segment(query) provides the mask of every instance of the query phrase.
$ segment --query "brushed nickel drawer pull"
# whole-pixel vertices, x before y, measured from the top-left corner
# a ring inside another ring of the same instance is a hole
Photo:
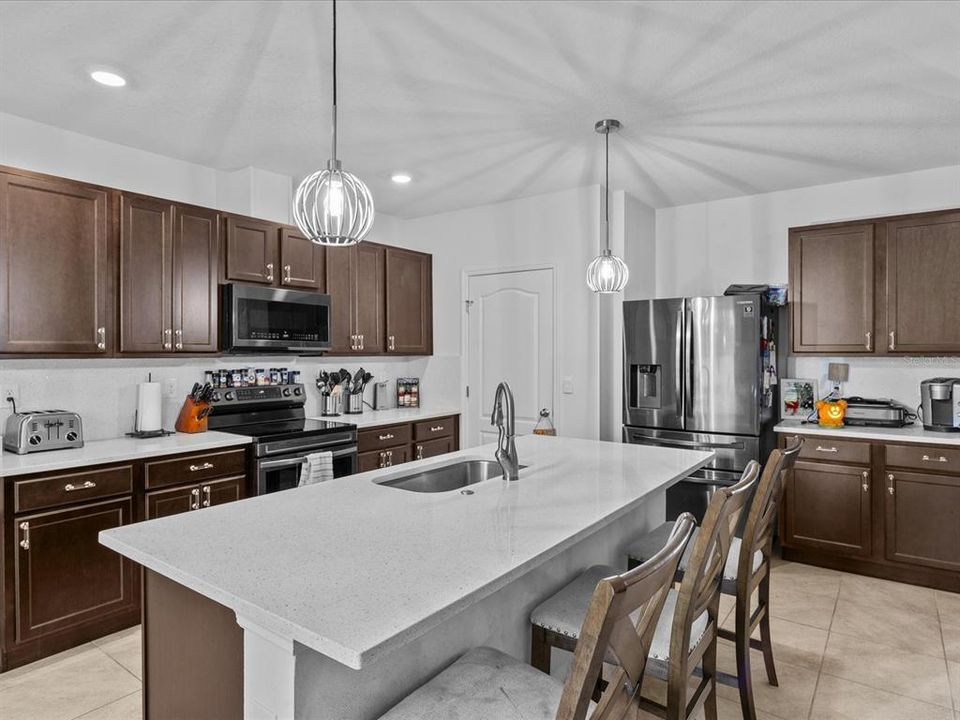
[[[96,345],[98,350],[105,350],[106,346],[105,337],[105,327],[99,327],[97,330],[97,341]]]
[[[29,522],[25,521],[19,524],[19,527],[23,535],[19,543],[20,547],[25,550],[30,550],[30,527]]]
[[[168,350],[172,349],[172,329],[165,329],[163,332],[164,339],[163,342],[163,349]]]
[[[274,280],[274,263],[266,263],[266,281],[272,283]]]
[[[868,352],[872,350],[872,334],[869,330],[865,334],[865,348]]]
[[[199,508],[200,500],[200,491],[197,487],[191,490],[191,510],[195,510]]]
[[[831,447],[827,448],[818,445],[815,450],[818,452],[829,453],[838,453],[838,449],[835,447]]]
[[[205,462],[199,465],[190,465],[188,469],[192,472],[202,471],[212,469],[216,466],[212,463],[208,462]]]
[[[861,474],[863,480],[862,489],[864,493],[869,493],[869,471],[863,471]]]
[[[430,431],[433,432],[437,432],[445,430],[443,425],[439,425],[437,426],[431,426]]]
[[[92,481],[86,480],[82,484],[76,485],[69,483],[64,486],[64,491],[71,492],[80,490],[89,489],[96,487],[96,483]]]
[[[388,434],[383,434],[379,435],[379,440],[383,441],[387,440],[394,439],[395,436],[391,433],[386,433]]]
[[[291,265],[287,264],[284,267],[284,283],[290,283],[292,280],[292,272]]]
[[[183,333],[182,329],[178,329],[175,331],[176,341],[175,346],[176,350],[183,350]]]
[[[949,462],[948,458],[942,455],[935,458],[931,458],[930,456],[926,454],[922,456],[922,461],[925,462],[946,463]]]
[[[896,350],[896,335],[894,330],[889,333],[889,350]]]
[[[891,496],[895,494],[894,483],[895,478],[893,474],[888,474],[888,492]]]
[[[204,497],[202,504],[203,507],[209,507],[211,503],[211,488],[208,484],[204,486],[202,486],[202,490]]]
[[[395,336],[391,334],[388,338],[388,349],[392,351],[396,351]]]
[[[423,458],[423,446],[421,445],[417,445],[416,458],[418,460],[422,460]]]

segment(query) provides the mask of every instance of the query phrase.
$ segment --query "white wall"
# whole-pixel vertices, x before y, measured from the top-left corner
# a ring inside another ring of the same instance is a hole
[[[405,221],[402,225],[400,244],[434,254],[434,357],[428,362],[426,388],[438,382],[456,382],[462,403],[464,384],[460,376],[461,326],[465,313],[461,300],[463,272],[544,264],[554,265],[557,270],[557,383],[559,389],[565,376],[573,379],[574,393],[559,395],[554,414],[559,434],[596,439],[599,431],[599,351],[598,302],[585,284],[585,268],[599,250],[601,191],[597,185]]]
[[[788,279],[787,256],[787,232],[790,227],[853,219],[960,207],[960,165],[656,210],[656,297],[721,294],[732,283],[786,283]],[[841,360],[850,364],[850,379],[845,388],[846,394],[870,397],[892,397],[914,406],[919,402],[919,380],[941,374],[960,375],[960,362],[954,359],[884,358],[850,357]],[[826,365],[830,358],[790,358],[784,376],[820,378],[822,392],[827,392]]]

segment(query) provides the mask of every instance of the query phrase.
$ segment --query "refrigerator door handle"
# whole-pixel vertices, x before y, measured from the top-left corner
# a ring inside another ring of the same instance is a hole
[[[674,375],[675,393],[675,400],[678,417],[682,419],[684,415],[684,396],[681,378],[681,374],[683,363],[683,354],[682,345],[684,312],[682,306],[677,312],[677,319],[675,335],[675,344],[677,363],[676,371]]]
[[[640,440],[639,444],[644,444],[667,447],[702,450],[715,449],[724,449],[741,450],[745,448],[744,442],[736,441],[729,443],[717,443],[709,442],[689,441],[677,439],[660,439],[638,434],[631,434],[634,440]]]
[[[693,364],[693,311],[685,311],[685,318],[684,360],[685,372],[684,405],[684,418],[688,415],[692,415],[694,407],[694,390],[693,385],[694,381]]]

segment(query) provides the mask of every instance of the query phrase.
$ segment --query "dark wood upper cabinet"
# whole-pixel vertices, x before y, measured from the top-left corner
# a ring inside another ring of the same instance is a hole
[[[887,334],[882,340],[888,353],[960,353],[960,304],[956,300],[960,294],[960,212],[946,212],[888,221],[885,228],[886,302]]]
[[[874,317],[874,231],[872,223],[809,229],[791,229],[789,236],[789,256],[793,352],[861,354],[874,352],[877,341]]]
[[[110,320],[114,248],[111,241],[111,194],[106,190],[63,179],[0,173],[0,353],[59,353],[104,354],[112,342],[113,325]]]
[[[323,292],[326,290],[325,273],[325,249],[299,234],[295,229],[286,227],[281,229],[280,240],[280,260],[281,264],[280,283],[284,287],[298,288]]]
[[[214,352],[218,350],[218,296],[220,215],[215,211],[200,208],[177,205],[174,212],[173,255],[173,326],[175,351],[192,352]]]
[[[331,247],[327,249],[325,266],[326,274],[326,291],[331,297],[331,354],[348,354],[356,350],[355,327],[353,315],[356,266],[356,255],[354,247],[339,248]]]
[[[385,251],[386,300],[386,350],[390,353],[409,355],[418,354],[430,354],[432,350],[432,259],[430,255],[388,246]]]
[[[886,555],[888,560],[960,572],[960,477],[892,471],[886,475],[885,509]]]
[[[122,195],[120,204],[120,352],[167,352],[172,346],[172,317],[171,296],[174,208],[170,202],[150,198]]]
[[[385,247],[380,245],[365,242],[346,248],[328,248],[326,256],[326,288],[331,297],[331,354],[382,354],[386,348],[385,325]]]
[[[280,225],[264,221],[230,215],[226,221],[226,261],[225,276],[227,280],[271,285],[276,283],[280,269],[278,248]]]

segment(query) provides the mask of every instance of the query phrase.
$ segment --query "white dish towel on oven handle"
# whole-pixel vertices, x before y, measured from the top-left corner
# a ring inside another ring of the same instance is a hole
[[[333,464],[333,456],[332,452],[325,452],[313,453],[305,456],[302,466],[298,486],[302,486],[314,484],[334,479]]]

